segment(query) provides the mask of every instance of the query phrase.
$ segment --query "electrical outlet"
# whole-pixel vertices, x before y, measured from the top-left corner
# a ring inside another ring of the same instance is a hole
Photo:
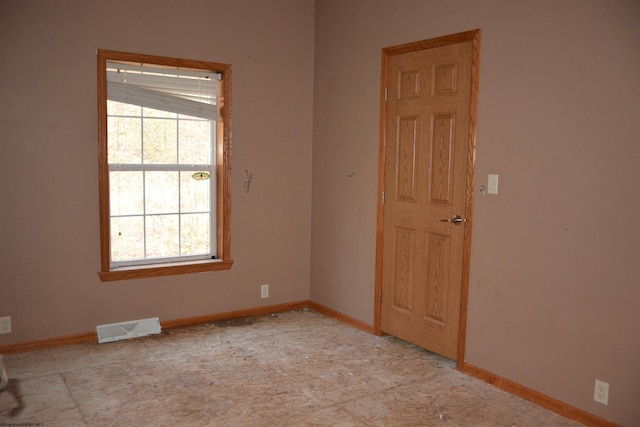
[[[261,287],[261,297],[262,299],[270,297],[269,296],[269,284],[262,284]]]
[[[605,405],[608,405],[609,391],[609,384],[603,381],[596,379],[595,381],[594,396],[594,400]]]
[[[0,334],[11,333],[11,319],[8,315],[7,317],[1,317],[0,320]]]

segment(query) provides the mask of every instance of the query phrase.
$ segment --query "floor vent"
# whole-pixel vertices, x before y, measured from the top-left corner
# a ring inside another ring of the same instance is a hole
[[[146,319],[101,325],[97,326],[98,342],[104,343],[145,336],[154,334],[158,334],[161,332],[161,328],[158,317]]]

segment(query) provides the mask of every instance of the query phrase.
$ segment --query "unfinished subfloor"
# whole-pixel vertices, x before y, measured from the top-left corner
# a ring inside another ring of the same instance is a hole
[[[11,382],[0,394],[0,424],[58,426],[456,426],[576,426],[580,424],[458,372],[453,362],[392,337],[376,337],[310,310],[170,330],[160,335],[104,344],[84,344],[6,356],[5,363]]]

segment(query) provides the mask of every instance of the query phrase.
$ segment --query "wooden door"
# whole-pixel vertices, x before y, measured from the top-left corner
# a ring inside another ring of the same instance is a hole
[[[389,49],[385,58],[386,66],[383,70],[386,99],[382,114],[383,142],[381,150],[381,183],[383,200],[380,205],[378,250],[379,324],[380,331],[393,335],[454,360],[459,359],[459,340],[464,343],[461,319],[466,323],[466,295],[468,287],[468,255],[470,251],[471,199],[474,147],[475,110],[478,32],[470,32]]]

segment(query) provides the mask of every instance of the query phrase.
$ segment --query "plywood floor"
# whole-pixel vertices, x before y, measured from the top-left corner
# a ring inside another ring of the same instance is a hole
[[[453,362],[391,337],[376,337],[311,311],[300,311],[223,323],[176,329],[151,337],[105,344],[87,344],[6,356],[5,364],[12,383],[0,395],[0,425],[25,423],[46,426],[426,426],[579,426],[574,422],[456,371]]]

